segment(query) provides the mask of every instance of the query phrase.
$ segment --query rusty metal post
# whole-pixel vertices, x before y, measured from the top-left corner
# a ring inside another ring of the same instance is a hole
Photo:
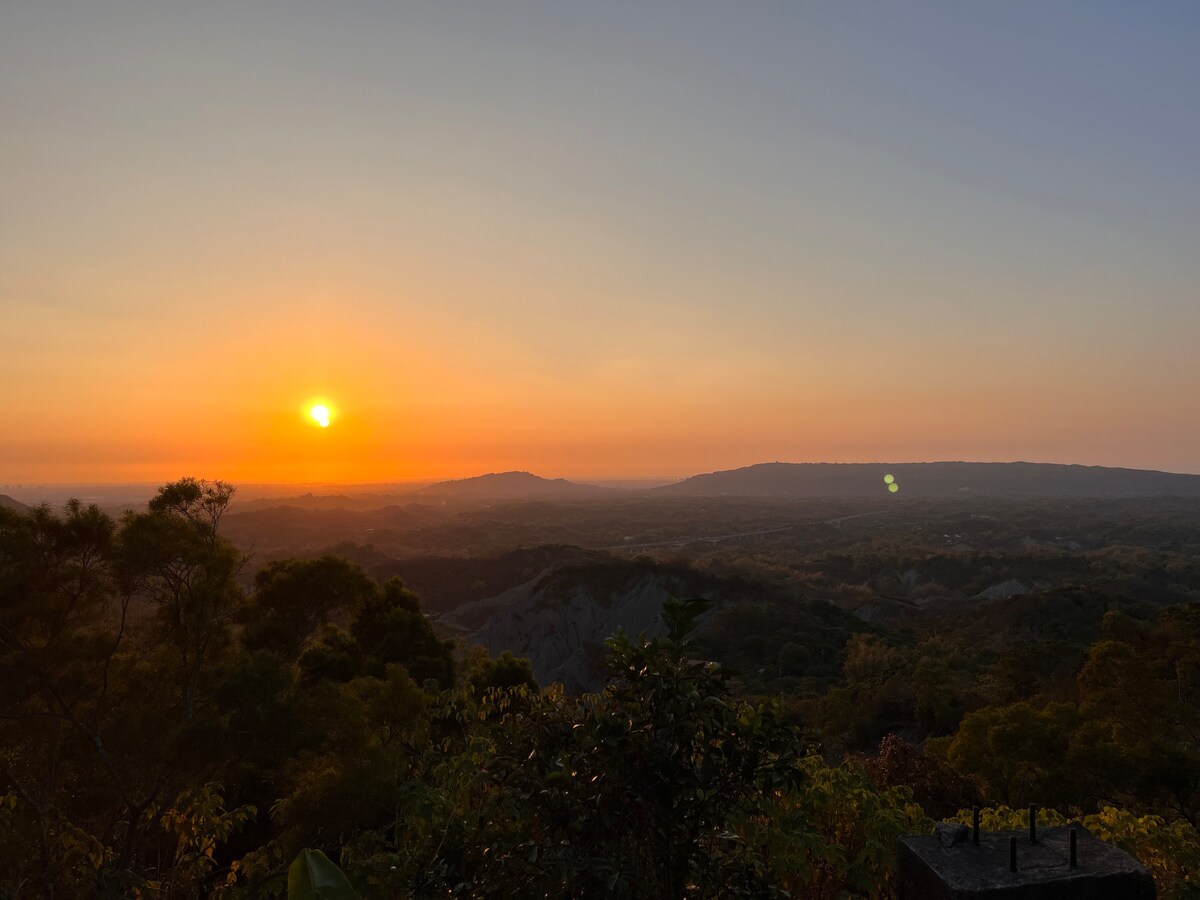
[[[1072,869],[1077,867],[1077,831],[1074,827],[1069,830],[1069,865]]]
[[[1017,872],[1017,839],[1015,835],[1010,837],[1010,841],[1009,868],[1011,872]]]
[[[980,831],[981,811],[979,806],[973,806],[973,820],[972,841],[975,846],[978,846],[980,841]]]
[[[1030,843],[1037,843],[1036,826],[1036,819],[1037,807],[1033,804],[1029,804],[1029,835]]]

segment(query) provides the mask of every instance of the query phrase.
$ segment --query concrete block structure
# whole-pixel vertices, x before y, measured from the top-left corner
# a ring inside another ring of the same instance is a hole
[[[1033,841],[1029,832],[984,832],[962,839],[962,835],[955,836],[956,844],[934,835],[906,836],[899,841],[899,895],[902,900],[1155,900],[1155,886],[1148,870],[1125,852],[1092,836],[1079,825],[1038,829]],[[1075,865],[1071,865],[1071,831],[1075,831]]]

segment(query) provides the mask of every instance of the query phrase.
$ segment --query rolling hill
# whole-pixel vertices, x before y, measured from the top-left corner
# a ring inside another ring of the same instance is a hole
[[[613,490],[568,481],[564,479],[545,479],[527,472],[492,473],[465,479],[440,482],[421,489],[415,493],[422,497],[436,497],[473,500],[520,500],[569,499],[612,495]]]
[[[942,497],[981,495],[1031,497],[1096,497],[1177,496],[1200,497],[1200,476],[1121,468],[1020,462],[1000,463],[959,462],[842,464],[775,462],[693,476],[681,482],[652,489],[650,494],[681,497],[710,496],[845,497],[889,496],[884,476],[892,475],[898,488],[897,496]]]
[[[26,512],[32,508],[24,504],[7,495],[0,494],[0,508],[10,509],[19,512]]]

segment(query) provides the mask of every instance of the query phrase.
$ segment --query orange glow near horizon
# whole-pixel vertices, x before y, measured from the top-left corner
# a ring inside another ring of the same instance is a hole
[[[1025,460],[1200,472],[1200,305],[1192,118],[1183,115],[1200,58],[1182,38],[1154,58],[1113,60],[1107,28],[1061,13],[1064,58],[1047,43],[1022,74],[1008,69],[1043,16],[1013,10],[1009,28],[899,12],[866,16],[840,5],[780,5],[777,16],[741,17],[733,6],[684,21],[698,43],[680,35],[675,18],[632,5],[579,4],[550,16],[484,4],[469,16],[455,4],[375,4],[351,17],[315,5],[279,29],[269,6],[244,3],[226,17],[179,4],[159,14],[70,15],[53,4],[9,4],[0,34],[0,105],[9,139],[0,141],[0,484],[162,482],[188,474],[245,483],[404,482],[522,469],[547,477],[670,478],[770,461]],[[983,66],[979,78],[945,79],[962,64]],[[1140,103],[1144,91],[1173,91],[1173,102]],[[887,19],[938,53],[897,38]],[[969,51],[1011,40],[1011,53]]]
[[[972,366],[969,353],[939,345],[940,334],[916,336],[897,349],[851,334],[830,345],[816,330],[781,352],[768,343],[727,344],[723,335],[680,321],[667,350],[657,348],[655,332],[585,330],[514,333],[463,329],[449,294],[417,279],[391,288],[363,286],[353,305],[376,310],[375,316],[333,311],[346,300],[338,291],[268,285],[252,269],[241,274],[245,286],[222,299],[225,307],[255,310],[219,341],[220,366],[208,365],[211,347],[154,343],[154,330],[138,322],[131,337],[147,347],[135,368],[119,355],[47,343],[38,380],[10,399],[0,429],[0,483],[162,482],[188,474],[246,483],[373,483],[465,477],[491,471],[526,470],[548,477],[674,477],[774,460],[856,462],[952,459],[1046,461],[1188,469],[1187,463],[1153,460],[1145,450],[1169,443],[1167,395],[1148,393],[1127,414],[1118,440],[1111,434],[1111,400],[1143,374],[1114,365],[1082,386],[1056,379],[1064,349],[1006,372]],[[180,294],[180,309],[203,308],[212,301],[207,285]],[[433,299],[393,313],[384,298],[392,294]],[[877,385],[886,381],[893,389],[889,404],[878,404]],[[311,411],[327,406],[331,427],[322,427]],[[685,364],[692,358],[716,360],[703,368]],[[186,328],[189,313],[172,314]]]
[[[569,372],[506,371],[494,348],[462,342],[455,358],[392,345],[345,323],[337,343],[356,352],[318,354],[298,333],[266,350],[248,329],[231,344],[229,370],[214,372],[200,389],[188,389],[196,369],[193,358],[162,362],[157,382],[125,380],[115,364],[111,380],[127,400],[117,409],[83,402],[70,417],[59,417],[52,404],[25,402],[9,415],[24,426],[0,443],[2,482],[162,482],[188,474],[245,483],[378,483],[465,477],[491,471],[526,470],[548,477],[676,477],[768,461],[895,462],[942,459],[1012,460],[1124,465],[1138,447],[1103,441],[1109,420],[1104,397],[1114,386],[1097,378],[1093,401],[1073,404],[1068,429],[1030,449],[1028,419],[1055,416],[1065,405],[1059,392],[1037,385],[1041,372],[1000,392],[967,373],[958,383],[913,382],[882,410],[875,400],[874,384],[882,375],[869,365],[838,367],[818,351],[785,366],[744,356],[719,373],[675,374],[667,364]],[[1108,453],[1080,455],[1077,442],[1090,439]],[[313,413],[316,406],[327,407],[329,428]],[[974,398],[990,391],[994,401],[983,407]],[[397,355],[404,356],[403,376],[395,375]],[[1147,409],[1145,432],[1153,425]]]

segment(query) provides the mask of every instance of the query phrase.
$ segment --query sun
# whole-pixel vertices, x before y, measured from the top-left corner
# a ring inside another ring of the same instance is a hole
[[[332,415],[330,409],[327,405],[318,403],[310,407],[309,412],[309,416],[320,428],[328,428],[332,420]]]

